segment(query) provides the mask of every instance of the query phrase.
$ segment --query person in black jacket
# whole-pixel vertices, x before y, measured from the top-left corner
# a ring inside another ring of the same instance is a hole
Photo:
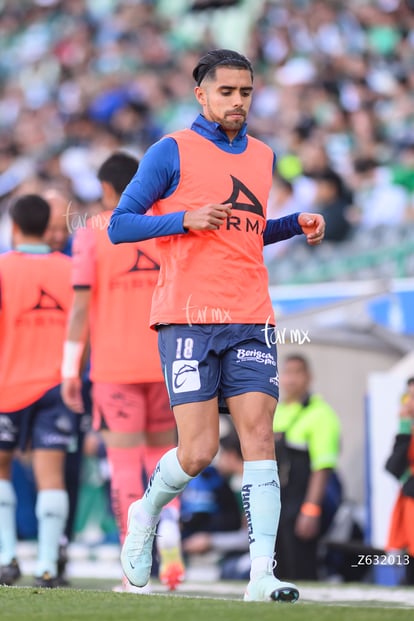
[[[318,213],[322,214],[325,220],[326,224],[325,240],[329,242],[342,242],[350,237],[352,230],[352,224],[348,217],[348,211],[352,204],[353,199],[352,194],[339,175],[330,168],[313,173],[312,177],[316,184],[316,193],[313,205],[313,209]]]
[[[392,513],[386,549],[390,551],[402,551],[409,555],[402,560],[406,570],[405,575],[406,584],[414,585],[414,432],[414,377],[410,377],[407,381],[406,391],[403,396],[399,414],[399,429],[394,441],[392,452],[385,464],[386,470],[400,481],[401,487]]]

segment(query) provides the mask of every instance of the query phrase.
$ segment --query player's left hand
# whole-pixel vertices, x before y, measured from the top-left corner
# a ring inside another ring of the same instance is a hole
[[[308,213],[304,212],[299,214],[298,218],[298,222],[301,227],[303,232],[306,236],[307,241],[309,245],[316,245],[320,244],[324,237],[325,231],[325,221],[322,215],[313,213]]]
[[[62,399],[67,407],[73,411],[78,414],[82,414],[85,410],[83,401],[82,396],[81,387],[82,385],[80,377],[74,377],[72,378],[63,378],[61,385],[61,395]]]

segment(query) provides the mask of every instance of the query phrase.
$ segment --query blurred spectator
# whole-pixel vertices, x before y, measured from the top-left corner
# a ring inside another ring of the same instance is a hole
[[[69,218],[70,200],[61,192],[51,189],[44,192],[44,197],[48,202],[51,209],[51,213],[48,225],[44,237],[44,241],[50,248],[52,252],[57,251],[67,255],[71,255],[71,238],[68,226]]]
[[[414,140],[411,142],[407,142],[400,145],[399,150],[399,160],[395,165],[391,167],[393,180],[395,184],[400,185],[410,193],[411,197],[411,211],[409,215],[412,219],[414,208],[414,204],[413,200],[414,196]]]
[[[315,178],[323,173],[330,168],[329,160],[326,149],[318,140],[305,140],[298,146],[300,171],[292,180],[295,198],[303,205],[305,209],[312,209],[316,199],[316,192],[317,190]]]
[[[357,158],[354,163],[355,172],[354,177],[355,204],[354,219],[363,229],[371,229],[381,226],[394,226],[402,224],[405,220],[409,205],[409,197],[407,192],[402,186],[393,184],[389,169],[380,166],[376,161],[370,158]]]
[[[393,450],[385,465],[387,471],[399,480],[401,487],[392,513],[386,548],[390,553],[408,554],[408,562],[402,562],[405,569],[405,584],[414,585],[414,476],[413,472],[414,462],[414,437],[413,433],[414,413],[414,376],[407,380],[406,391],[402,398],[399,413],[399,429],[394,441]]]
[[[292,183],[278,174],[274,174],[273,183],[269,197],[269,201],[267,209],[267,219],[273,219],[280,218],[293,213],[303,211],[298,201],[295,197]],[[293,237],[275,244],[265,245],[263,251],[265,262],[268,263],[279,256],[284,255],[289,247],[295,242],[295,238]]]
[[[334,472],[339,454],[340,426],[337,416],[330,406],[319,396],[311,392],[311,371],[307,359],[298,354],[292,354],[283,361],[280,374],[281,397],[276,412],[274,422],[275,442],[281,489],[281,512],[276,546],[278,563],[278,572],[284,579],[311,580],[318,580],[318,547],[321,537],[330,525],[341,500],[341,486]]]
[[[350,207],[352,199],[351,193],[347,190],[340,176],[332,170],[328,169],[314,175],[313,178],[316,183],[316,189],[312,211],[323,215],[326,223],[325,236],[325,241],[338,242],[348,239],[351,229],[351,225],[347,215],[348,208]]]

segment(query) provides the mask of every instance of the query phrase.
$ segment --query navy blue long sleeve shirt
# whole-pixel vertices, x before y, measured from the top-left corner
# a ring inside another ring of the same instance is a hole
[[[183,221],[185,210],[164,215],[147,217],[146,213],[157,200],[170,196],[177,187],[180,179],[180,161],[177,143],[171,136],[162,139],[150,147],[141,161],[137,172],[124,191],[118,205],[113,212],[108,229],[109,237],[113,244],[142,241],[146,239],[177,234],[183,234],[187,232],[183,227]],[[236,154],[242,153],[247,147],[247,128],[246,123],[231,142],[218,123],[212,122],[199,115],[190,128],[211,141],[224,151]],[[263,236],[265,246],[303,233],[298,221],[298,212],[285,217],[267,220]]]

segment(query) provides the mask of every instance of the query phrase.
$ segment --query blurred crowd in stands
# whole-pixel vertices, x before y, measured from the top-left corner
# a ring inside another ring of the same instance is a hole
[[[249,119],[249,131],[272,146],[278,155],[278,169],[269,213],[274,218],[287,212],[312,209],[322,211],[327,221],[327,240],[335,243],[348,240],[355,230],[366,231],[379,227],[399,227],[414,219],[414,2],[410,0],[279,0],[199,1],[131,0],[2,0],[0,18],[0,213],[5,213],[10,195],[56,185],[69,194],[73,212],[100,202],[100,187],[95,172],[103,160],[117,148],[124,148],[139,157],[152,143],[168,132],[189,124],[198,111],[192,92],[191,70],[201,51],[215,47],[233,47],[249,55],[256,69],[254,101]],[[10,244],[6,218],[0,219],[0,247]],[[277,248],[283,253],[288,243]]]

